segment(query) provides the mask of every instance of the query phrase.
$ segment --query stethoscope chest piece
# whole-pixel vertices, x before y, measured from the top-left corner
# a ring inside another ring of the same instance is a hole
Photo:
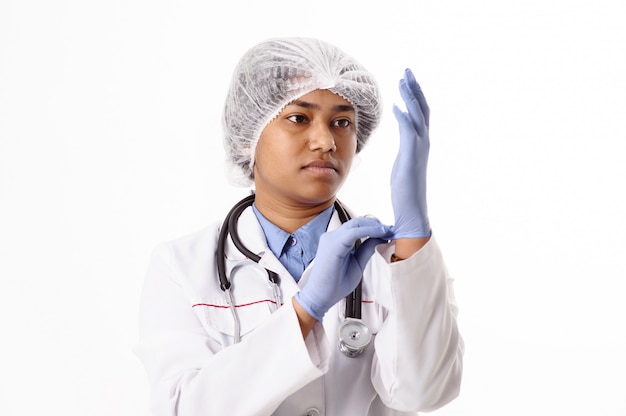
[[[342,353],[349,357],[355,357],[361,354],[371,342],[372,336],[370,329],[365,325],[361,319],[351,318],[346,318],[340,325],[338,329],[339,344],[339,348]]]

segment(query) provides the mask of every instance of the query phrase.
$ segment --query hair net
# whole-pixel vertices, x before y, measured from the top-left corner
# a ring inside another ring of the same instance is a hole
[[[361,64],[335,46],[317,39],[296,37],[269,39],[254,46],[243,55],[235,69],[227,95],[223,115],[224,144],[231,172],[230,177],[233,182],[244,186],[252,184],[255,147],[263,130],[291,101],[317,89],[327,89],[341,96],[352,104],[356,109],[357,153],[363,148],[373,130],[378,126],[381,115],[381,99],[375,79]]]

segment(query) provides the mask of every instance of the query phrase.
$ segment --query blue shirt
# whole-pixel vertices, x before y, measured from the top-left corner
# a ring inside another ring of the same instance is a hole
[[[296,281],[299,281],[305,268],[309,265],[316,255],[320,237],[326,231],[334,210],[334,205],[323,211],[309,222],[301,227],[292,234],[286,232],[272,223],[263,216],[253,203],[252,208],[264,232],[269,248],[290,273]]]

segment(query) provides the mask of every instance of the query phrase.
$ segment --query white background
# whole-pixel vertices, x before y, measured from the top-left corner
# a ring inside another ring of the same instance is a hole
[[[391,105],[400,101],[395,88],[405,66],[414,69],[432,108],[429,201],[432,224],[456,283],[461,328],[467,345],[462,396],[434,415],[492,416],[513,415],[626,415],[626,219],[626,54],[625,9],[621,0],[492,1],[232,1],[150,0],[90,1],[0,0],[0,388],[1,416],[48,414],[71,415],[147,415],[147,384],[143,369],[131,350],[135,342],[139,294],[150,252],[157,243],[195,231],[221,216],[247,191],[229,186],[225,178],[220,131],[221,106],[235,61],[251,45],[270,36],[305,35],[330,40],[356,57],[378,77],[385,99],[385,117],[340,196],[352,207],[392,222],[387,181],[398,141]]]

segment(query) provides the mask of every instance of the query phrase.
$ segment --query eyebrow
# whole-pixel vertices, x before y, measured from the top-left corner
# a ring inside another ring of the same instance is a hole
[[[305,101],[301,100],[295,100],[287,105],[294,105],[302,107],[307,109],[318,110],[322,108],[318,104]],[[332,110],[335,112],[355,112],[354,106],[347,104],[341,104],[333,107]]]

